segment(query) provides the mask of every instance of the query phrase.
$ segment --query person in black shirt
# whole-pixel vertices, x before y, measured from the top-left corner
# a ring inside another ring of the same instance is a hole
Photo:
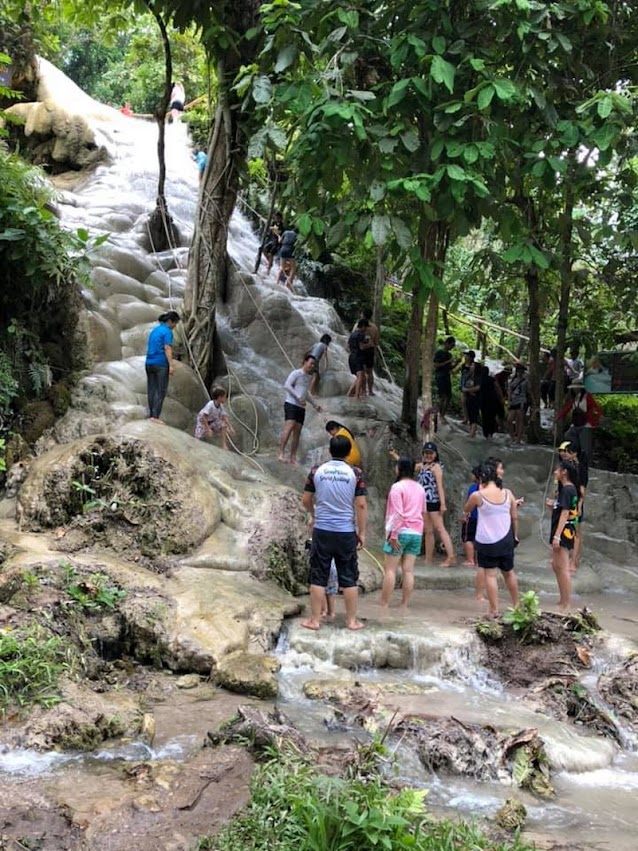
[[[578,523],[576,527],[576,535],[571,563],[572,572],[576,571],[579,565],[582,552],[583,532],[581,525],[584,519],[584,501],[588,484],[588,462],[586,453],[579,452],[576,443],[565,441],[559,445],[559,458],[573,465],[577,471],[577,481],[573,482],[577,489],[579,498],[578,507]]]
[[[438,393],[439,403],[439,410],[441,421],[445,423],[445,415],[452,395],[451,378],[451,372],[457,365],[458,361],[454,361],[451,352],[455,346],[456,342],[454,337],[450,336],[443,342],[443,347],[435,352],[433,366],[434,364],[435,378]]]
[[[550,538],[552,549],[552,566],[556,576],[559,592],[558,607],[564,612],[569,611],[571,591],[570,553],[574,548],[576,533],[575,529],[578,522],[578,492],[574,482],[577,478],[577,471],[574,465],[562,460],[554,473],[560,488],[552,505],[552,516]]]

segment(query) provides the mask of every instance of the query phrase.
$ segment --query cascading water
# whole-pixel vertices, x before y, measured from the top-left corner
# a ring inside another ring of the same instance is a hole
[[[281,632],[278,654],[281,662],[280,691],[282,706],[306,734],[332,744],[336,740],[323,723],[328,711],[324,703],[306,698],[302,689],[308,680],[359,682],[380,687],[397,686],[391,703],[401,711],[440,717],[455,716],[468,723],[491,723],[501,728],[538,727],[556,771],[557,801],[545,805],[524,795],[534,829],[579,843],[609,839],[617,851],[635,847],[635,792],[638,787],[638,759],[634,753],[622,752],[610,739],[594,738],[578,726],[559,722],[527,706],[517,693],[506,690],[481,664],[480,647],[468,628],[400,621],[383,625],[371,609],[367,629],[355,635],[328,626],[317,636],[294,626]],[[169,209],[182,236],[180,246],[156,256],[148,252],[146,218],[155,205],[157,128],[151,123],[129,118],[101,108],[99,141],[111,151],[112,164],[100,166],[81,189],[61,192],[60,209],[65,228],[88,228],[93,235],[110,232],[110,242],[93,254],[93,286],[84,292],[96,365],[79,386],[75,408],[57,428],[64,437],[107,430],[112,424],[144,416],[144,353],[146,337],[159,312],[178,307],[184,291],[188,241],[191,237],[199,187],[198,174],[183,125],[167,127],[167,197]],[[333,334],[331,388],[341,393],[348,382],[343,328],[332,306],[325,301],[287,292],[251,275],[259,243],[248,221],[237,211],[230,224],[228,251],[238,271],[230,304],[220,306],[220,330],[230,367],[267,417],[270,440],[279,424],[282,380],[305,349],[325,332]],[[402,778],[430,788],[430,804],[469,815],[492,812],[511,791],[507,787],[427,774],[410,753],[396,749]],[[204,397],[203,389],[186,365],[176,376],[166,408],[168,421],[186,430]],[[141,742],[101,749],[90,758],[103,763],[118,760],[179,758],[192,744],[187,734],[155,749]],[[16,751],[0,754],[0,773],[26,774],[55,771],[79,757]],[[398,390],[381,382],[383,413],[389,417],[397,411]],[[318,459],[323,423],[305,427],[315,437],[305,446],[313,461]],[[350,415],[365,430],[369,402]],[[445,604],[454,613],[455,601],[451,596]],[[76,92],[62,100],[77,102]],[[352,732],[341,730],[338,735],[348,739]]]

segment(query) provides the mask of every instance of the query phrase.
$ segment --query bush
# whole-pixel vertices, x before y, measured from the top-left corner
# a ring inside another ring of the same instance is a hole
[[[604,418],[595,433],[594,456],[597,464],[619,472],[638,473],[638,446],[636,442],[636,434],[638,434],[638,397],[633,395],[611,395],[596,397],[604,412]]]
[[[25,707],[38,703],[46,707],[52,706],[59,702],[58,681],[60,677],[68,668],[63,642],[60,638],[46,635],[38,626],[32,626],[20,633],[12,631],[0,632],[0,712],[13,704]]]
[[[224,827],[218,835],[201,839],[197,847],[201,851],[371,851],[375,849],[437,851],[446,848],[464,851],[525,851],[530,847],[516,839],[506,843],[495,843],[471,825],[447,821],[434,821],[426,815],[423,805],[426,791],[412,789],[392,790],[378,774],[368,772],[342,778],[324,776],[300,756],[280,753],[256,770],[251,787],[251,801],[247,808]]]

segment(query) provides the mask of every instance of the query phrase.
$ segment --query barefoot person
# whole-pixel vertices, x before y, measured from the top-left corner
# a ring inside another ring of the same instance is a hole
[[[404,456],[399,458],[396,469],[397,477],[388,494],[385,522],[386,526],[386,538],[383,549],[385,555],[384,562],[384,576],[380,603],[381,607],[387,607],[395,586],[397,567],[401,565],[402,575],[402,607],[407,608],[414,588],[414,568],[416,557],[420,554],[423,539],[424,517],[426,510],[425,493],[422,487],[413,479],[415,464],[412,459]]]
[[[321,407],[316,404],[309,395],[309,388],[316,359],[311,355],[306,355],[301,368],[292,371],[288,376],[284,385],[286,396],[284,404],[285,424],[280,438],[278,460],[285,461],[285,452],[288,441],[290,440],[289,464],[297,465],[296,454],[298,447],[301,430],[304,424],[306,409],[306,403],[310,402],[317,412],[321,412]]]
[[[364,547],[367,516],[366,487],[362,469],[350,466],[345,460],[351,448],[350,442],[345,436],[337,436],[330,439],[330,450],[331,460],[310,470],[305,486],[302,501],[303,506],[310,516],[309,526],[312,530],[312,542],[310,552],[310,594],[311,616],[301,624],[307,629],[318,630],[321,624],[321,614],[325,601],[332,559],[334,559],[338,576],[338,585],[342,589],[346,613],[346,626],[352,630],[362,629],[363,625],[357,618],[358,598],[358,568],[357,549]]]
[[[479,511],[474,544],[479,571],[483,573],[489,605],[490,616],[494,617],[498,616],[498,587],[496,569],[500,570],[511,598],[513,607],[518,606],[518,584],[514,568],[514,549],[518,540],[518,521],[516,501],[512,493],[503,487],[494,465],[488,463],[481,466],[479,472],[479,489],[468,498],[463,509],[467,515],[476,507]]]
[[[442,563],[442,567],[451,567],[455,562],[455,555],[451,538],[444,525],[443,515],[447,512],[445,491],[443,483],[443,469],[439,460],[438,449],[435,443],[427,442],[423,445],[423,461],[416,465],[417,481],[425,491],[426,505],[425,528],[425,558],[426,564],[432,564],[435,550],[435,533],[439,536],[446,553],[446,560]]]
[[[559,486],[559,490],[553,505],[550,538],[552,549],[552,567],[556,576],[559,592],[558,607],[564,612],[569,611],[571,592],[570,552],[574,549],[575,533],[575,527],[578,521],[578,505],[579,501],[577,488],[574,483],[577,479],[577,471],[573,464],[563,461],[558,466],[555,473]]]
[[[223,450],[228,450],[228,434],[235,435],[235,431],[231,423],[224,404],[227,395],[224,387],[215,387],[212,392],[210,401],[198,413],[194,436],[201,440],[214,435],[220,435]]]
[[[147,392],[150,421],[159,423],[163,422],[160,418],[164,400],[168,389],[169,376],[174,373],[174,369],[172,348],[173,344],[173,331],[180,319],[178,312],[170,311],[159,316],[158,320],[159,324],[152,330],[149,336],[145,364],[145,369],[147,377]]]

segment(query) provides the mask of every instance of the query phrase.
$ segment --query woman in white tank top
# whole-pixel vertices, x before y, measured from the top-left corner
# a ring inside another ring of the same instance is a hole
[[[510,491],[502,488],[502,481],[498,478],[494,464],[484,464],[480,467],[479,478],[479,490],[470,495],[464,507],[466,514],[475,508],[479,511],[474,545],[479,572],[483,572],[491,617],[498,617],[498,589],[496,569],[500,569],[514,607],[518,606],[518,585],[514,567],[514,549],[517,543],[518,522],[516,500]]]

